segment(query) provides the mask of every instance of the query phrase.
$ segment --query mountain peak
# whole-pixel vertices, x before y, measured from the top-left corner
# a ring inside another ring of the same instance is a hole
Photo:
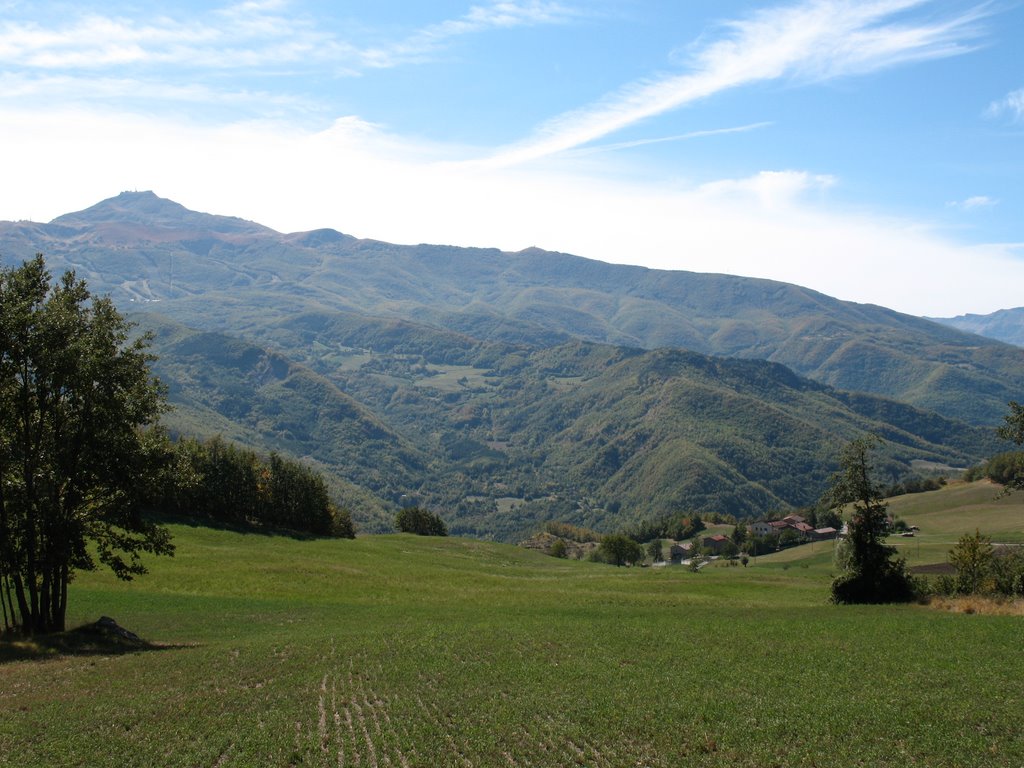
[[[51,225],[79,228],[86,227],[102,227],[115,236],[123,228],[127,234],[136,235],[139,226],[189,235],[196,234],[244,235],[273,234],[273,230],[258,224],[237,217],[219,216],[193,211],[172,200],[158,196],[152,191],[126,191],[81,211],[63,215],[51,221]]]

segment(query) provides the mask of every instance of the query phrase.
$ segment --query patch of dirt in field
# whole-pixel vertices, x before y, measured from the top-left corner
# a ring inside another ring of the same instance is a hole
[[[942,597],[932,598],[927,604],[934,609],[957,613],[968,614],[1010,616],[1024,616],[1024,600],[1001,600],[992,598],[973,596],[965,597]]]

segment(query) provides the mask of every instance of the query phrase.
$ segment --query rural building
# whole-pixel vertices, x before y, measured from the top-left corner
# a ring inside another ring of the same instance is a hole
[[[731,541],[729,537],[719,534],[703,538],[702,545],[705,550],[717,554],[724,550]]]
[[[839,532],[833,527],[823,527],[811,531],[808,535],[811,541],[831,540],[837,538]]]
[[[797,522],[789,526],[796,530],[806,538],[809,538],[815,529],[810,525],[805,522]]]
[[[683,542],[681,543],[673,543],[670,548],[670,560],[674,561],[678,561],[689,558],[692,554],[693,542]]]

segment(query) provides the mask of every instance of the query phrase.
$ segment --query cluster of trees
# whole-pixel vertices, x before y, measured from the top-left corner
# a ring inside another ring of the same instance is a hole
[[[935,594],[948,596],[980,595],[998,597],[1013,597],[1024,596],[1024,552],[1021,548],[993,547],[990,538],[976,531],[972,534],[963,535],[949,554],[949,561],[956,569],[956,574],[939,576],[930,586]]]
[[[447,526],[440,516],[427,510],[415,506],[402,509],[396,516],[395,527],[399,532],[408,533],[424,536],[448,536]]]
[[[969,469],[965,475],[965,480],[972,481],[986,478],[992,481],[1012,488],[1019,478],[1024,478],[1024,452],[1018,451],[1009,451],[995,455],[985,462]]]
[[[588,528],[573,525],[569,523],[557,521],[547,521],[544,526],[544,531],[559,538],[580,543],[596,542],[600,542],[602,538],[602,534]]]
[[[947,481],[945,477],[929,477],[911,476],[898,481],[886,487],[883,494],[888,498],[904,495],[938,490],[946,485]]]
[[[155,424],[166,407],[165,392],[151,372],[150,336],[136,334],[107,298],[92,297],[85,284],[70,271],[54,282],[41,255],[17,268],[0,269],[0,616],[5,630],[31,635],[65,630],[69,583],[76,572],[108,565],[117,577],[127,580],[146,572],[141,554],[172,555],[174,550],[168,530],[148,516],[155,511],[185,512],[219,520],[282,527],[319,534],[354,536],[350,515],[332,508],[323,480],[309,468],[274,455],[267,460],[221,441],[172,443]]]
[[[266,459],[253,451],[238,447],[217,437],[203,442],[192,439],[184,439],[169,447],[169,466],[154,506],[163,512],[198,516],[223,523],[252,525],[283,529],[320,535],[354,538],[355,532],[350,513],[333,505],[323,478],[310,467],[273,453]]]
[[[701,515],[675,512],[651,519],[638,522],[622,531],[623,535],[627,536],[637,542],[649,542],[655,539],[667,538],[682,540],[694,537],[707,527]],[[713,515],[713,522],[726,522],[725,517],[717,515]],[[587,540],[598,541],[602,538],[600,534],[595,534],[595,537]],[[729,516],[731,522],[735,522],[735,517]],[[555,530],[548,530],[558,536]]]

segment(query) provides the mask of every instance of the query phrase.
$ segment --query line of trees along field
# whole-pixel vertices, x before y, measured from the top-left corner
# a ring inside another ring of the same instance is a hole
[[[205,441],[184,439],[169,447],[170,461],[159,495],[152,501],[158,511],[178,515],[191,515],[227,524],[253,525],[327,536],[354,537],[354,528],[349,511],[333,507],[324,479],[317,472],[302,464],[273,453],[267,458],[217,437]]]
[[[202,443],[188,440],[173,444],[156,424],[166,405],[164,389],[151,374],[147,335],[132,337],[131,326],[106,298],[92,298],[84,282],[68,271],[54,284],[41,255],[19,267],[0,270],[0,612],[5,630],[33,634],[64,630],[69,583],[77,570],[94,570],[102,563],[126,581],[146,572],[140,554],[171,555],[174,550],[168,530],[151,519],[150,512],[186,512],[217,520],[344,536],[354,535],[349,514],[332,508],[323,479],[307,467],[272,454],[268,460],[217,439]]]

